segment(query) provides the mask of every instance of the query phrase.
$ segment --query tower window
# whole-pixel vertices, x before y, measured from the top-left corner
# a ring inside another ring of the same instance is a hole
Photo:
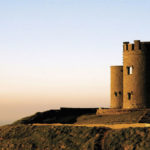
[[[131,93],[128,93],[128,100],[131,100]]]
[[[119,93],[120,96],[122,94],[120,90]]]
[[[131,66],[129,67],[127,67],[127,74],[129,75],[133,73],[133,67]]]
[[[117,96],[117,92],[114,92],[114,95]]]

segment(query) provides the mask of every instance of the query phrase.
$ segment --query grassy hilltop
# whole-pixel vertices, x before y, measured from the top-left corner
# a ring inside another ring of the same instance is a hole
[[[150,124],[144,124],[137,128],[138,123],[150,123],[150,110],[145,110],[135,111],[118,114],[113,114],[95,115],[96,111],[96,108],[92,109],[70,109],[62,108],[59,110],[52,110],[44,112],[40,112],[28,117],[21,119],[17,121],[13,124],[0,127],[0,150],[148,150],[150,147],[150,128],[145,126]],[[63,124],[56,124],[61,123]]]
[[[62,150],[60,149],[67,150],[89,150],[100,149],[101,145],[101,140],[104,134],[108,129],[104,128],[98,128],[80,127],[76,127],[56,126],[42,126],[22,125],[17,125],[13,126],[5,126],[0,128],[0,149],[5,148],[5,149],[14,150],[35,150],[33,149],[40,150]]]
[[[0,127],[0,149],[3,150],[148,150],[150,147],[150,128],[129,128],[116,130],[103,127],[87,127],[65,126],[45,126],[23,125],[12,125],[10,126],[6,126]]]

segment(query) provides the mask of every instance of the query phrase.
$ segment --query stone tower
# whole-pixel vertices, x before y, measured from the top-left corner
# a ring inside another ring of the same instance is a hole
[[[150,42],[140,42],[139,40],[135,40],[133,44],[128,42],[124,42],[123,45],[123,66],[112,66],[111,69],[111,108],[122,108],[126,109],[143,108],[150,108]]]
[[[123,66],[111,66],[111,108],[118,108],[118,109],[122,108],[123,102]]]
[[[133,45],[128,42],[124,42],[123,47],[123,108],[149,108],[150,106],[150,42],[140,42],[139,40],[135,40]]]

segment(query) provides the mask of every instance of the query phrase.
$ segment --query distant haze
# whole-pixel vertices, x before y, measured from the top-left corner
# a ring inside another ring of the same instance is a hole
[[[145,41],[150,40],[150,23],[149,19],[150,9],[149,10],[150,2],[146,0],[120,0],[116,1],[106,0],[35,0],[30,1],[26,0],[22,1],[16,0],[6,0],[0,2],[0,75],[0,124],[10,123],[22,117],[30,115],[38,111],[44,111],[50,109],[55,109],[61,107],[110,107],[110,92],[109,88],[110,82],[110,65],[122,65],[122,42],[127,41],[140,40]]]

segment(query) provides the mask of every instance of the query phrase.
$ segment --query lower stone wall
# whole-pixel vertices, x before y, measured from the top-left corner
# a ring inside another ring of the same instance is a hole
[[[65,113],[70,114],[91,114],[96,113],[96,112],[98,108],[71,108],[67,107],[69,108],[65,107],[61,107],[59,111],[62,113],[63,113],[67,114]]]
[[[147,109],[113,109],[109,108],[111,109],[100,108],[98,109],[97,110],[96,115],[105,115],[110,114],[108,115],[113,114],[119,114],[132,112],[139,111],[143,111]]]

